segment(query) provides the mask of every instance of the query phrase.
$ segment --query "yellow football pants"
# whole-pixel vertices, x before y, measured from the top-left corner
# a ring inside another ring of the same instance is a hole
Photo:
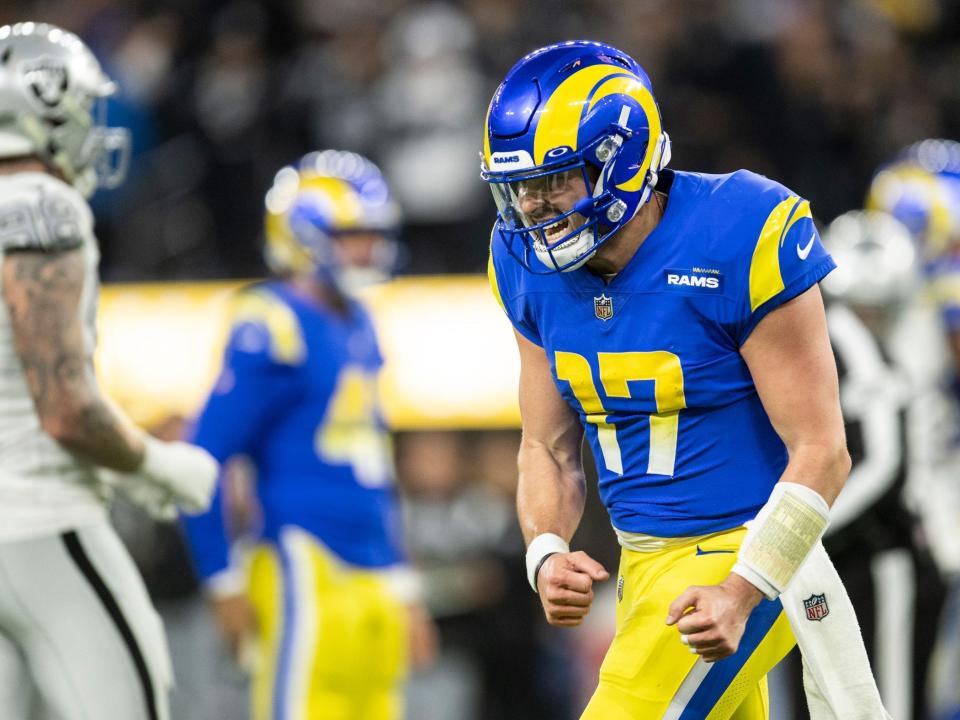
[[[741,528],[694,539],[663,550],[643,553],[623,548],[618,578],[617,632],[601,667],[599,685],[580,720],[768,720],[766,674],[796,644],[780,602],[764,600],[752,612],[736,654],[717,663],[706,664],[681,643],[677,627],[664,625],[669,606],[688,586],[718,584],[730,573],[746,530]]]
[[[380,574],[345,566],[311,535],[300,530],[288,530],[279,546],[262,545],[253,552],[250,570],[250,594],[258,621],[257,664],[251,686],[252,720],[399,720],[402,716],[402,682],[406,673],[407,643],[407,617],[405,607],[393,597]]]

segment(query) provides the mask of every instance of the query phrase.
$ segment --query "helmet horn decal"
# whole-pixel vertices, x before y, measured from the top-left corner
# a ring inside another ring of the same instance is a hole
[[[604,64],[588,66],[574,73],[560,84],[547,100],[540,115],[534,141],[534,162],[539,165],[543,163],[547,152],[556,146],[568,146],[577,151],[577,137],[581,119],[587,110],[587,106],[599,86],[612,75],[624,75],[625,69]]]
[[[637,101],[645,113],[648,122],[649,132],[649,138],[643,161],[634,176],[616,187],[625,191],[634,192],[640,190],[646,178],[661,131],[661,123],[658,109],[650,92],[635,76],[622,74],[605,80],[596,91],[589,104],[588,113],[599,100],[610,95],[619,93],[627,95]]]

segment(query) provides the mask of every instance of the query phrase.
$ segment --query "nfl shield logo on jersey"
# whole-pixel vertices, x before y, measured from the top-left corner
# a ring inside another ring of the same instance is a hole
[[[826,599],[825,594],[814,594],[809,597],[810,598],[803,600],[807,619],[811,621],[819,621],[826,617],[829,613],[829,608]]]
[[[613,307],[612,298],[604,295],[603,293],[600,297],[594,297],[595,313],[596,317],[601,320],[606,321],[612,318],[613,314]]]

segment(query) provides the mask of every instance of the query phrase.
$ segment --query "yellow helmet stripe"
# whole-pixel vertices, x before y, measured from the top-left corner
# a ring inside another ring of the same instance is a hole
[[[346,229],[359,226],[362,221],[362,214],[363,210],[356,190],[350,183],[339,178],[324,176],[313,176],[307,175],[301,181],[298,194],[314,192],[327,197],[332,214],[332,220],[337,228]]]
[[[588,66],[575,72],[562,82],[546,101],[540,116],[534,139],[534,161],[536,165],[542,164],[547,152],[552,149],[561,146],[568,146],[576,150],[578,131],[584,108],[598,84],[612,75],[625,75],[625,69],[602,64]]]
[[[649,127],[648,143],[643,160],[634,176],[616,187],[626,192],[635,192],[641,189],[646,178],[655,148],[661,134],[661,122],[658,109],[650,91],[634,76],[630,75],[626,76],[621,75],[607,80],[598,88],[590,102],[590,110],[601,99],[610,95],[619,93],[627,95],[638,102],[646,115]]]
[[[932,257],[941,254],[948,246],[951,236],[955,233],[949,199],[943,186],[936,176],[925,169],[908,164],[901,164],[880,172],[871,184],[865,206],[869,209],[891,212],[891,198],[898,198],[905,186],[911,185],[916,188],[922,188],[922,192],[928,195],[930,200],[929,215],[926,226],[920,240],[924,243],[927,256]]]
[[[489,136],[489,119],[491,110],[492,110],[493,101],[492,99],[484,119],[483,142],[483,160],[486,168],[490,168],[491,164],[491,152]]]

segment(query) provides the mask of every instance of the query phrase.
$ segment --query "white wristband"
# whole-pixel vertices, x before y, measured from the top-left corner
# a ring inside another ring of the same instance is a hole
[[[534,592],[538,592],[536,583],[537,573],[543,561],[548,555],[569,552],[569,544],[561,537],[552,533],[544,533],[535,537],[528,546],[526,553],[526,561],[527,579]]]
[[[393,596],[402,603],[411,604],[422,600],[424,591],[423,579],[419,571],[408,565],[399,564],[385,570],[384,577]]]
[[[829,505],[814,489],[797,483],[780,482],[775,485],[770,497],[753,521],[749,525],[733,571],[755,586],[769,599],[773,600],[783,592],[812,549],[821,538],[827,526],[829,515]]]
[[[211,597],[215,599],[245,594],[248,586],[245,573],[237,567],[227,567],[204,580],[204,590]]]

